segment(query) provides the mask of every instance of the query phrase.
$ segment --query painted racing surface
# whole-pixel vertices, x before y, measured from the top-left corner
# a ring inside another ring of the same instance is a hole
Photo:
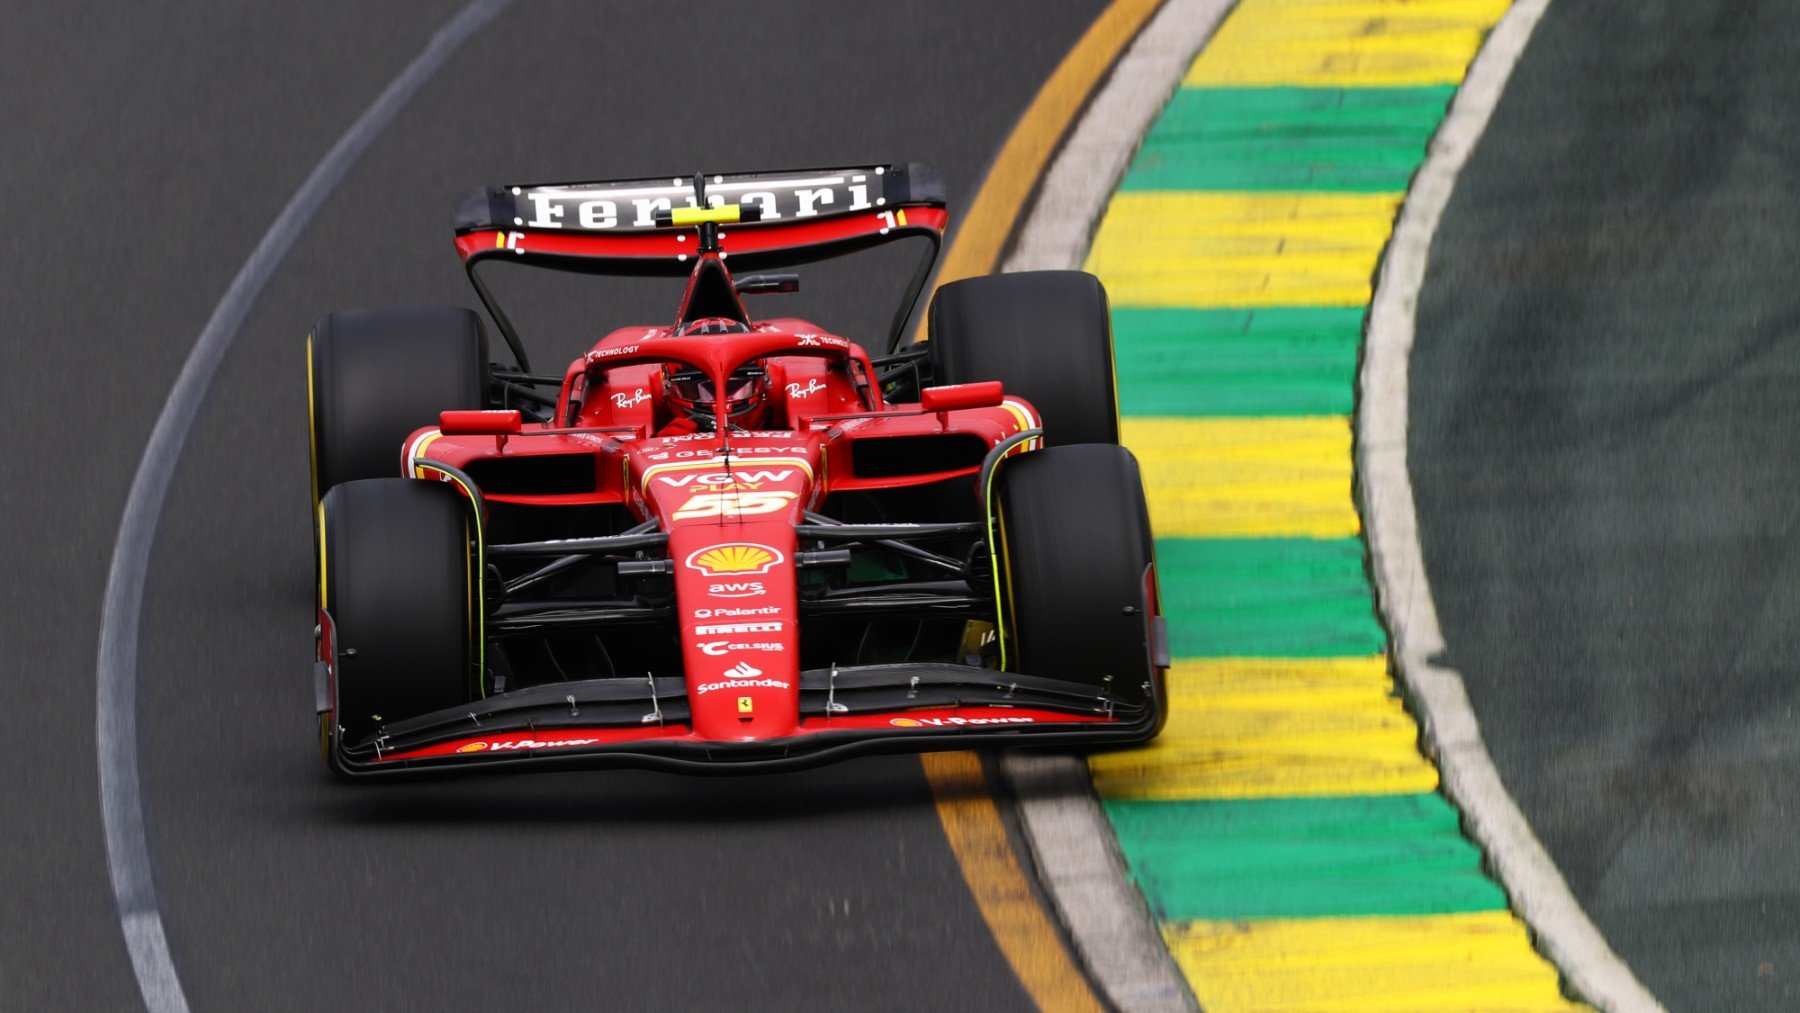
[[[1540,955],[1463,829],[1394,680],[1365,562],[1362,520],[1352,489],[1357,370],[1373,277],[1410,180],[1486,32],[1508,4],[1242,0],[1191,65],[1110,202],[1086,262],[1113,294],[1123,440],[1142,459],[1174,641],[1170,726],[1148,747],[1093,756],[1094,781],[1129,868],[1203,1009],[1568,1009],[1555,968]]]

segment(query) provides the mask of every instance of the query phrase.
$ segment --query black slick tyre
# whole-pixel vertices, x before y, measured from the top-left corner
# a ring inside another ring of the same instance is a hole
[[[451,485],[402,477],[347,481],[328,491],[322,505],[324,521],[323,576],[325,608],[333,619],[337,656],[335,719],[342,742],[354,746],[382,724],[469,702],[480,692],[472,659],[471,605],[473,598],[467,506]]]
[[[488,380],[486,333],[477,314],[460,307],[373,308],[338,312],[320,318],[309,337],[309,397],[314,501],[340,482],[400,475],[404,439],[419,427],[436,424],[439,411],[485,408]]]
[[[929,308],[929,358],[934,384],[952,384],[999,380],[1006,392],[1026,399],[1040,413],[1047,443],[1054,446],[1094,443],[1117,443],[1119,430],[1108,302],[1102,283],[1092,275],[1081,271],[1042,271],[983,276],[954,282],[939,288]]]
[[[1087,682],[1106,690],[1120,703],[1155,707],[1160,727],[1164,696],[1150,629],[1157,605],[1153,576],[1154,545],[1138,466],[1130,451],[1115,445],[1091,444],[1043,449],[1004,461],[996,477],[1000,551],[1001,605],[1009,651],[1006,668],[1020,673]]]

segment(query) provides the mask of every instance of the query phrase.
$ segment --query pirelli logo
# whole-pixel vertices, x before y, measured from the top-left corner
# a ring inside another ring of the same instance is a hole
[[[759,622],[707,625],[697,626],[695,630],[696,635],[725,635],[759,633],[777,633],[782,631],[784,623],[777,621],[775,622]]]

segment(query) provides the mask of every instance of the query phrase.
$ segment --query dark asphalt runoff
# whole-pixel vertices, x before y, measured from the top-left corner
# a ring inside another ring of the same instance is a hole
[[[1102,4],[998,0],[885,4],[585,3],[520,0],[445,65],[336,191],[252,312],[177,469],[147,584],[139,704],[145,812],[174,960],[194,1009],[1009,1009],[1029,1006],[961,880],[916,759],[867,760],[790,776],[703,780],[639,773],[564,774],[357,788],[332,781],[318,759],[308,672],[311,578],[302,337],[323,311],[371,304],[474,303],[451,246],[450,219],[459,192],[483,183],[918,159],[940,167],[955,205],[966,204],[1008,128]],[[193,340],[246,255],[317,160],[461,5],[453,0],[396,4],[32,1],[10,5],[0,43],[0,133],[7,382],[0,404],[0,514],[5,523],[0,625],[12,708],[0,794],[0,1008],[130,1009],[138,1000],[109,890],[95,778],[95,630],[113,536],[147,433]],[[672,312],[672,295],[558,311],[538,362],[557,365],[613,325]],[[808,308],[846,334],[876,318],[830,291]]]
[[[1455,193],[1432,253],[1412,367],[1411,461],[1427,563],[1453,666],[1462,672],[1502,777],[1590,915],[1643,982],[1676,1011],[1800,1008],[1800,431],[1800,60],[1800,7],[1789,0],[1558,2],[1551,4]]]

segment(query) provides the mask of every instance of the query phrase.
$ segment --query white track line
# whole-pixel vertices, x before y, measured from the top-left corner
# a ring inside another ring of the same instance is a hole
[[[169,950],[151,864],[139,775],[136,720],[138,642],[148,559],[174,472],[210,385],[256,299],[295,242],[348,171],[430,77],[467,40],[492,20],[510,0],[474,0],[434,35],[426,46],[343,134],[295,192],[239,270],[195,342],[154,425],[129,491],[111,560],[104,599],[96,672],[96,728],[99,792],[109,872],[125,942],[144,1004],[153,1013],[187,1013],[188,1004]]]
[[[999,763],[1019,804],[1021,823],[1043,885],[1087,972],[1112,1005],[1123,1011],[1183,1011],[1199,1009],[1118,849],[1115,833],[1096,798],[1084,758],[1054,754],[1006,754]],[[1168,0],[1131,44],[1092,99],[1047,172],[1003,270],[1080,269],[1104,207],[1144,137],[1178,85],[1183,74],[1234,0]]]
[[[1550,0],[1518,0],[1498,23],[1473,64],[1405,200],[1378,279],[1370,316],[1357,418],[1360,488],[1382,610],[1395,641],[1395,658],[1441,772],[1445,792],[1461,809],[1471,833],[1486,851],[1518,914],[1530,925],[1542,949],[1584,998],[1610,1011],[1658,1010],[1662,1008],[1593,926],[1507,790],[1484,744],[1460,674],[1432,662],[1445,646],[1423,560],[1407,460],[1409,358],[1415,337],[1415,316],[1433,238],[1457,179],[1486,127],[1507,81]]]

